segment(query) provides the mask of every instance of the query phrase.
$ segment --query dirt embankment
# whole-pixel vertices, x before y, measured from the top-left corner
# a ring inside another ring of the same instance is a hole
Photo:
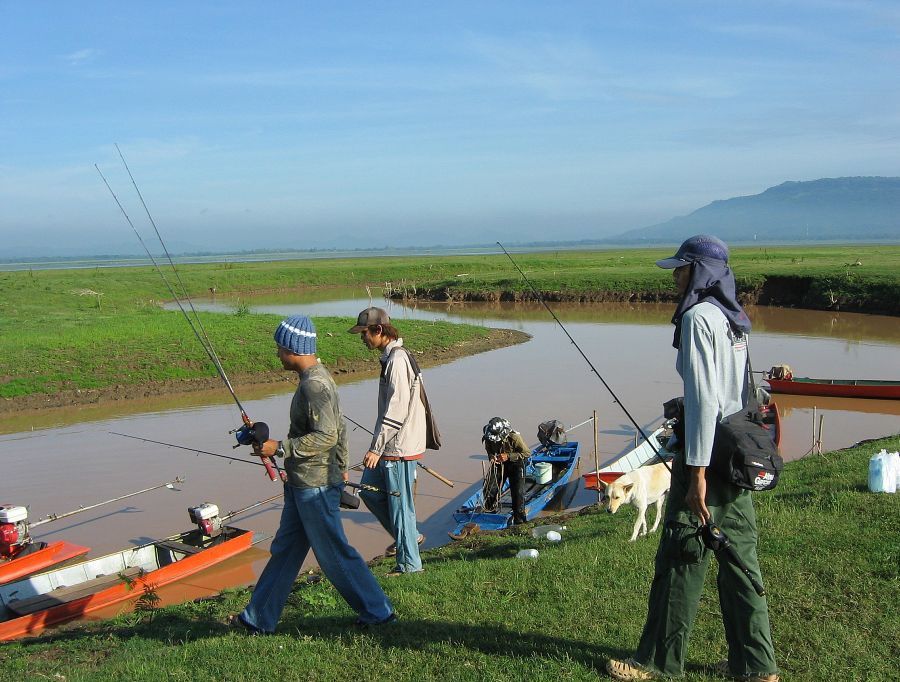
[[[744,305],[768,305],[820,310],[854,312],[900,316],[900,292],[895,285],[866,283],[857,285],[849,282],[810,277],[769,276],[759,284],[739,286],[739,298]],[[621,291],[596,289],[581,291],[541,291],[540,296],[547,302],[597,303],[646,303],[677,302],[675,290]],[[459,290],[445,285],[433,288],[420,288],[411,296],[409,291],[395,293],[392,297],[396,299],[412,300],[500,302],[539,302],[538,296],[531,290],[512,291],[506,290]]]
[[[66,391],[50,395],[40,394],[0,400],[0,414],[9,414],[15,412],[94,404],[106,402],[147,398],[164,395],[182,394],[220,388],[222,383],[218,376],[198,379],[144,383],[137,385],[117,385],[98,389]],[[438,365],[455,359],[525,342],[531,338],[527,333],[506,329],[491,329],[488,336],[469,340],[444,348],[432,348],[417,355],[418,362],[423,367]],[[337,377],[371,374],[378,369],[378,358],[374,353],[370,359],[349,361],[339,361],[329,366],[329,370]],[[257,374],[234,375],[229,377],[235,387],[256,386],[277,383],[284,383],[287,377],[284,373],[265,372]]]

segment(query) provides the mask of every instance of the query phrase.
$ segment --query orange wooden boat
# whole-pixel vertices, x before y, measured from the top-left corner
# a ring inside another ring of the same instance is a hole
[[[52,543],[36,542],[24,548],[22,552],[10,558],[0,562],[0,585],[28,576],[54,566],[64,565],[82,557],[90,551],[89,547],[63,541],[57,541]]]
[[[135,601],[149,591],[186,577],[238,554],[252,545],[253,532],[222,525],[214,538],[206,534],[205,530],[197,529],[97,558],[48,571],[0,586],[0,642],[36,633],[48,626],[71,620],[96,610],[126,601]]]

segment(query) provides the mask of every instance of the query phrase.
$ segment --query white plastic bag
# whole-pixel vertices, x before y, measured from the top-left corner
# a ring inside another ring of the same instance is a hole
[[[870,491],[877,492],[896,493],[900,482],[900,453],[896,452],[890,453],[883,449],[879,453],[870,458],[869,465],[868,486]]]

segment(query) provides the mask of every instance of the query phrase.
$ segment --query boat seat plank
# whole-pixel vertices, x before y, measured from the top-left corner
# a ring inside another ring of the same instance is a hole
[[[203,547],[198,547],[177,541],[173,540],[164,540],[155,543],[157,547],[170,550],[187,555],[195,554],[203,550]]]
[[[75,585],[59,588],[48,593],[10,602],[6,607],[11,611],[20,616],[38,612],[56,606],[74,601],[121,582],[125,579],[134,578],[140,575],[143,570],[139,567],[131,567],[120,573],[101,576]]]

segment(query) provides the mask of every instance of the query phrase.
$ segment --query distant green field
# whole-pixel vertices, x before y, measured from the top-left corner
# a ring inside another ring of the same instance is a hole
[[[155,270],[148,267],[106,268],[0,272],[0,397],[153,381],[213,376],[214,370],[179,312],[160,310],[160,303],[173,298]],[[426,291],[449,290],[455,298],[473,292],[525,292],[528,286],[504,255],[486,256],[383,257],[252,263],[229,263],[179,266],[179,273],[192,297],[209,296],[211,289],[221,294],[297,291],[309,287],[370,286],[376,296],[387,290],[401,290],[412,296]],[[900,313],[900,246],[736,248],[731,259],[741,290],[786,305]],[[671,250],[635,249],[610,251],[563,251],[514,255],[516,261],[542,293],[577,299],[605,292],[670,297],[673,291],[670,273],[656,268],[653,261],[671,254]],[[201,317],[228,372],[240,373],[266,372],[277,367],[271,351],[271,332],[278,319],[272,315],[206,313]],[[320,320],[322,335],[333,334],[320,348],[326,362],[358,358],[364,352],[358,340],[342,333],[346,320]],[[408,340],[423,349],[480,333],[473,327],[409,322]],[[167,270],[174,288],[178,284]]]

